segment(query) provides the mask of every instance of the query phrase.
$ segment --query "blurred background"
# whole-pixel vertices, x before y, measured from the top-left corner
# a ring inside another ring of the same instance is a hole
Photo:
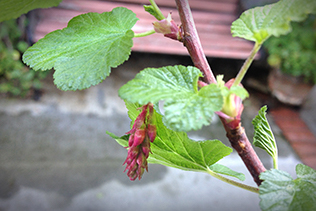
[[[123,0],[111,1],[77,0],[64,0],[58,7],[31,11],[17,19],[0,23],[0,202],[0,211],[31,210],[83,210],[202,210],[260,210],[258,195],[229,185],[203,173],[188,172],[159,165],[149,165],[149,172],[145,172],[142,180],[131,182],[124,172],[123,163],[128,152],[105,133],[109,131],[117,135],[122,135],[129,130],[130,123],[123,100],[118,97],[118,89],[144,68],[171,65],[193,65],[183,45],[158,34],[143,38],[134,38],[134,45],[129,61],[118,67],[113,69],[111,75],[103,82],[86,90],[65,92],[57,89],[53,83],[53,70],[44,72],[36,72],[24,65],[20,57],[28,47],[50,32],[67,26],[67,22],[73,17],[82,13],[110,11],[117,6],[124,6],[135,12],[140,20],[133,29],[136,33],[152,29],[153,18],[143,10],[142,4],[150,4],[145,0]],[[292,24],[294,30],[291,34],[275,39],[270,38],[264,47],[258,54],[243,82],[251,97],[246,99],[242,120],[251,141],[253,134],[252,120],[263,105],[268,105],[268,118],[275,135],[279,151],[279,168],[295,176],[295,165],[302,162],[316,169],[316,114],[315,109],[316,53],[315,16],[310,16],[305,22]],[[230,25],[246,9],[273,1],[200,0],[190,2],[202,44],[211,67],[215,75],[223,74],[225,82],[235,76],[252,49],[253,43],[231,36]],[[215,116],[211,124],[199,131],[188,132],[191,139],[198,140],[217,139],[230,146],[220,122]],[[256,186],[250,175],[236,152],[219,162],[246,175],[246,184]],[[174,1],[158,0],[156,2],[166,16],[170,11],[176,23],[180,23]],[[255,149],[268,170],[272,167],[272,161],[268,155],[260,149]]]

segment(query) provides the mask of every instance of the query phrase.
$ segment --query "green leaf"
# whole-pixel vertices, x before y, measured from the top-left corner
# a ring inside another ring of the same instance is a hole
[[[122,98],[134,103],[138,103],[142,105],[150,102],[155,103],[162,99],[178,98],[182,95],[196,94],[198,91],[197,82],[199,77],[202,77],[202,74],[197,68],[189,66],[189,67],[179,65],[177,66],[169,66],[158,68],[147,68],[141,71],[135,77],[135,78],[120,88],[119,94]]]
[[[226,97],[231,94],[234,94],[241,98],[243,100],[248,97],[249,97],[249,94],[245,88],[241,86],[236,86],[234,85],[230,87],[230,89],[228,89],[228,87],[225,86],[225,83],[223,79],[224,76],[222,75],[217,75],[216,80],[217,78],[217,85],[221,90],[223,97]]]
[[[158,20],[161,20],[165,18],[162,18],[160,13],[158,13],[156,9],[151,5],[143,5],[144,8],[146,12],[147,12],[153,16]]]
[[[165,121],[167,126],[175,130],[187,131],[200,129],[204,125],[208,125],[215,111],[221,110],[223,102],[223,98],[221,93],[221,89],[214,84],[212,84],[205,86],[198,90],[197,84],[198,78],[202,76],[201,72],[196,67],[185,67],[180,65],[178,66],[170,66],[159,68],[147,68],[137,74],[135,78],[120,88],[119,95],[122,99],[128,100],[129,102],[138,103],[142,105],[150,102],[154,104],[161,100],[165,101],[164,105],[165,113]]]
[[[316,210],[316,171],[309,167],[302,164],[297,164],[296,169],[297,179],[293,180],[291,176],[286,172],[274,169],[264,172],[260,174],[260,179],[264,180],[259,187],[260,206],[263,211],[305,211],[309,211]]]
[[[246,11],[235,21],[232,24],[231,30],[234,37],[239,37],[256,42],[261,44],[272,35],[277,37],[288,33],[291,31],[290,21],[301,21],[305,19],[309,13],[316,13],[316,7],[315,0],[280,0],[279,2],[261,7],[257,7]]]
[[[23,14],[24,14],[34,9],[41,8],[47,8],[57,6],[63,0],[44,0],[46,1],[40,0],[0,0],[0,22],[11,19],[17,18]]]
[[[132,38],[134,37],[134,33],[131,29],[138,20],[133,12],[125,8],[116,8],[109,12],[105,12],[101,14],[97,13],[89,13],[77,16],[70,20],[67,27],[61,30],[57,30],[48,34],[27,50],[23,56],[23,61],[36,70],[46,70],[54,68],[56,70],[54,74],[55,83],[57,87],[63,90],[71,90],[84,89],[97,84],[104,80],[110,74],[111,68],[116,67],[124,62],[129,57],[133,43]]]
[[[252,123],[254,126],[254,140],[253,142],[254,146],[258,147],[266,151],[273,159],[275,164],[275,169],[277,166],[276,162],[278,154],[277,147],[274,136],[271,129],[267,119],[266,118],[266,114],[267,106],[263,106],[259,111],[257,116],[253,119]]]
[[[246,89],[240,86],[232,86],[230,89],[230,93],[234,94],[241,98],[243,100],[248,97],[249,97],[249,94]]]
[[[242,181],[246,180],[245,179],[245,175],[243,173],[239,173],[234,171],[227,167],[223,165],[215,163],[215,164],[212,165],[208,168],[211,170],[217,173],[226,175],[234,177]]]
[[[160,164],[184,170],[205,172],[207,173],[211,170],[218,173],[238,178],[242,180],[244,179],[244,175],[236,172],[222,165],[215,163],[232,152],[232,149],[226,146],[217,140],[195,141],[189,139],[186,133],[173,131],[164,126],[162,119],[162,116],[155,111],[154,115],[156,115],[157,136],[155,140],[151,145],[151,153],[148,159],[148,162],[153,163]],[[140,112],[138,104],[126,102],[126,106],[130,117],[133,123]],[[128,147],[128,136],[118,137],[111,133],[107,132],[108,135],[115,139],[118,143],[124,147]]]
[[[128,137],[130,136],[126,135],[125,135],[121,137],[119,137],[112,133],[108,131],[106,131],[106,135],[107,134],[111,137],[117,141],[117,143],[126,148],[127,146],[128,148]]]
[[[196,141],[191,140],[187,137],[186,133],[182,132],[176,132],[169,130],[164,126],[160,125],[158,128],[158,135],[155,141],[152,145],[151,149],[153,154],[149,158],[149,162],[159,164],[190,171],[200,171],[207,172],[208,167],[214,164],[218,161],[232,152],[230,148],[225,146],[222,142],[218,140]]]

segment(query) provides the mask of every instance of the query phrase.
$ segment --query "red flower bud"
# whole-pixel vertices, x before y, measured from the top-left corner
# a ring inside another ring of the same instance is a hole
[[[143,168],[146,168],[147,166],[147,162],[146,158],[143,153],[139,153],[138,157],[136,161],[139,166]]]
[[[154,110],[153,108],[153,104],[149,103],[151,104],[148,104],[148,108],[149,112],[147,113],[149,113],[147,117],[147,135],[148,135],[151,142],[153,142],[155,140],[156,134],[157,129],[155,123],[155,115],[153,115]]]
[[[138,172],[138,166],[136,160],[137,159],[133,160],[131,164],[129,166],[128,165],[124,171],[124,173],[127,169],[128,170],[127,174],[130,179],[130,180],[134,181],[138,176],[137,170]]]
[[[146,160],[149,156],[150,151],[151,153],[150,147],[150,143],[148,139],[148,135],[144,141],[141,146],[142,148],[142,150],[146,158]]]
[[[133,144],[134,140],[134,134],[131,134],[129,137],[128,144],[130,148]]]
[[[147,113],[147,110],[148,104],[145,105],[141,107],[142,109],[141,113],[139,114],[134,122],[132,129],[128,132],[125,134],[131,134],[135,133],[136,130],[142,127],[145,122]]]
[[[147,134],[151,142],[153,142],[155,140],[156,136],[156,129],[157,131],[156,125],[147,125]]]
[[[137,146],[141,144],[144,140],[146,135],[146,128],[142,129],[137,129],[135,132],[134,137],[133,146]]]

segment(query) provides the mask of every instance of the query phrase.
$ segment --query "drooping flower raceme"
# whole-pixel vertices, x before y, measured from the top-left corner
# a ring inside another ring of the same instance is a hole
[[[123,165],[126,164],[125,172],[127,170],[127,174],[129,178],[133,181],[137,178],[141,179],[145,169],[148,171],[148,167],[147,160],[151,151],[150,148],[150,142],[153,142],[156,136],[156,130],[155,121],[153,113],[153,104],[149,103],[141,107],[142,111],[137,117],[131,130],[125,134],[130,134],[128,144],[129,149],[128,150],[128,154],[126,159]]]

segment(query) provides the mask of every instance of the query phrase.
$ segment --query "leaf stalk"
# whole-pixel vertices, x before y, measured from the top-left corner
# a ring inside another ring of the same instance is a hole
[[[235,86],[239,85],[247,72],[255,57],[255,56],[260,49],[262,45],[262,43],[258,43],[256,42],[249,56],[244,63],[236,77],[234,82],[233,85],[234,86]]]
[[[278,169],[278,160],[277,156],[273,156],[272,159],[273,157],[273,167],[274,169]]]
[[[155,32],[154,28],[153,30],[145,31],[147,32],[138,33],[134,33],[134,37],[139,38],[139,37],[143,37],[151,35],[155,33]]]
[[[157,14],[157,17],[155,17],[159,20],[161,20],[165,19],[165,17],[162,13],[158,6],[157,5],[154,0],[149,0],[151,4],[153,7],[153,8]]]
[[[222,181],[235,186],[243,189],[246,190],[253,192],[258,194],[259,193],[259,189],[255,187],[249,186],[227,178],[209,169],[208,169],[207,173],[216,178]]]

